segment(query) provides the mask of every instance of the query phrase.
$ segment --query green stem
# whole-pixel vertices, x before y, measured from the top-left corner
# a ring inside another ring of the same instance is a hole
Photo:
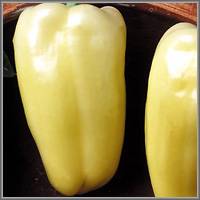
[[[72,6],[78,5],[78,3],[72,1],[70,2],[65,3],[63,4],[69,7],[73,7]]]

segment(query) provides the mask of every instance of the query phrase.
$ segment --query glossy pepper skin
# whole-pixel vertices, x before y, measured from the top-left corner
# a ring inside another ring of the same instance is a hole
[[[91,5],[85,4],[68,7],[62,4],[56,3],[45,3],[34,7],[26,9],[20,16],[18,21],[13,39],[18,82],[25,113],[29,127],[38,148],[50,182],[56,190],[67,196],[83,193],[93,190],[100,187],[109,181],[114,175],[119,163],[121,151],[123,143],[125,119],[125,84],[124,73],[126,38],[126,27],[122,16],[118,10],[112,7],[107,6],[100,9]]]
[[[145,134],[146,152],[150,176],[155,196],[158,197],[186,197],[197,196],[197,110],[197,31],[196,26],[188,23],[178,23],[167,30],[161,39],[157,47],[153,60],[149,77],[145,119]]]

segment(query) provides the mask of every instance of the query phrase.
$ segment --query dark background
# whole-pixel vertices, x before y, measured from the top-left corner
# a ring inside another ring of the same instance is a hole
[[[179,21],[175,19],[142,11],[136,10],[130,7],[121,6],[116,4],[109,4],[119,9],[123,16],[127,26],[127,38],[126,61],[125,69],[126,89],[126,117],[125,138],[121,158],[117,172],[110,182],[101,188],[81,196],[106,197],[114,196],[125,197],[147,197],[154,196],[151,185],[146,160],[144,138],[144,117],[148,78],[150,68],[155,49],[160,39],[166,30]],[[3,78],[3,171],[3,197],[20,197],[53,196],[63,196],[55,191],[49,183],[41,161],[39,153],[27,125],[19,92],[16,76],[14,78]],[[17,20],[15,20],[3,25],[3,47],[11,62],[15,68],[14,62],[12,40]],[[95,4],[100,7],[104,4]]]

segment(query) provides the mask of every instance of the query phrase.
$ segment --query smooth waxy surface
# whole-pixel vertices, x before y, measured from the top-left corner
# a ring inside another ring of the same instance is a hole
[[[187,23],[179,23],[170,28],[162,37],[157,47],[153,60],[149,77],[145,121],[145,137],[147,160],[152,184],[155,196],[162,197],[197,196],[197,107],[197,30],[195,26]]]
[[[126,29],[124,21],[120,13],[115,8],[109,7],[104,7],[100,9],[90,5],[80,5],[69,8],[61,4],[53,3],[41,4],[35,7],[27,9],[20,15],[13,40],[18,81],[22,100],[28,124],[35,141],[37,145],[49,179],[52,185],[60,192],[66,195],[72,195],[89,191],[99,187],[109,181],[116,171],[120,157],[124,134],[125,108],[125,89],[124,72],[126,33]]]

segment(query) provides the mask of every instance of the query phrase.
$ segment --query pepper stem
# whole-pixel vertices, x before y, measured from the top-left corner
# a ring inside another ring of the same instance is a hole
[[[71,7],[79,4],[75,2],[70,1],[72,2],[69,2],[63,4],[69,7]]]

